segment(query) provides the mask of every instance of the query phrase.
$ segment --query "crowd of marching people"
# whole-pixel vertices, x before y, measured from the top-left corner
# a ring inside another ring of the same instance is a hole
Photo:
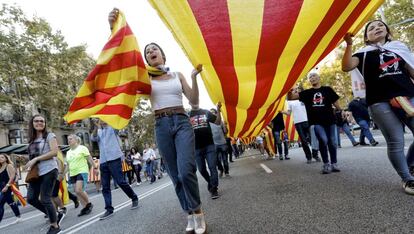
[[[93,206],[86,191],[87,181],[95,183],[97,192],[101,191],[105,205],[105,212],[99,219],[107,219],[114,214],[111,191],[111,179],[131,200],[131,209],[138,209],[138,196],[131,187],[135,182],[138,187],[143,181],[141,173],[151,185],[162,177],[165,170],[173,183],[178,200],[187,217],[186,232],[205,233],[208,228],[202,206],[196,173],[197,169],[207,184],[207,189],[213,200],[220,197],[219,178],[230,177],[230,163],[242,155],[248,146],[239,138],[228,138],[226,123],[221,119],[221,103],[214,109],[206,110],[199,107],[197,76],[202,70],[202,65],[197,66],[191,74],[191,87],[180,72],[171,72],[165,66],[166,56],[159,45],[150,42],[144,49],[145,60],[149,66],[152,90],[150,99],[154,114],[156,145],[147,144],[141,153],[134,147],[123,153],[119,144],[118,131],[101,120],[93,121],[94,127],[91,139],[99,145],[99,158],[93,158],[87,147],[83,146],[80,138],[73,134],[68,137],[70,149],[63,158],[54,133],[48,131],[45,117],[36,114],[29,122],[29,142],[28,155],[18,156],[28,170],[37,174],[28,180],[28,203],[46,215],[50,223],[49,234],[61,232],[60,224],[67,212],[58,192],[67,177],[75,194],[68,193],[76,208],[82,206],[78,216],[88,215],[92,212]],[[333,88],[322,85],[318,72],[310,72],[307,77],[312,88],[304,90],[300,87],[293,87],[287,95],[287,105],[252,142],[262,155],[281,160],[289,160],[289,140],[284,126],[283,115],[293,115],[293,119],[307,163],[322,162],[322,174],[341,172],[337,149],[341,147],[339,132],[344,131],[353,146],[378,145],[369,129],[373,119],[383,134],[387,143],[389,160],[401,178],[406,193],[414,195],[414,153],[411,145],[406,157],[404,153],[403,125],[407,125],[410,130],[414,131],[414,119],[402,108],[393,104],[404,101],[412,105],[414,101],[414,85],[410,78],[414,76],[414,57],[400,52],[407,49],[404,44],[391,40],[389,28],[383,21],[374,20],[367,24],[365,30],[365,41],[368,46],[352,55],[352,35],[345,35],[346,47],[342,67],[345,72],[356,68],[366,81],[366,98],[356,97],[344,109],[339,103],[340,98]],[[5,203],[9,204],[18,220],[21,216],[16,202],[11,199],[11,189],[15,176],[15,170],[7,155],[0,154],[0,222],[3,216]],[[350,124],[360,126],[360,135],[357,141],[351,132]],[[119,15],[115,8],[108,17],[111,27]],[[183,94],[189,101],[192,108],[189,112],[183,108]],[[391,69],[389,64],[396,64]]]

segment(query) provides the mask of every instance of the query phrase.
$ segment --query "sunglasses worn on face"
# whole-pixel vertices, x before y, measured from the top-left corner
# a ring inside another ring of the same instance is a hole
[[[46,121],[42,120],[33,120],[34,123],[44,123]]]

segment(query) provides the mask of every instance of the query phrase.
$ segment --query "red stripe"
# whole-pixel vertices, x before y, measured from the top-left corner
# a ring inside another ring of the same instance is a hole
[[[286,116],[285,126],[285,130],[288,134],[289,133],[290,123],[291,116],[289,115]]]
[[[122,93],[132,95],[136,95],[138,91],[141,93],[149,94],[151,91],[151,85],[138,81],[134,81],[128,83],[121,86],[99,90],[94,91],[93,93],[87,96],[81,97],[76,97],[69,108],[69,112],[71,112],[82,109],[87,109],[97,105],[106,103],[112,98]]]
[[[189,5],[197,22],[205,42],[214,68],[220,80],[224,96],[226,109],[229,125],[229,136],[234,134],[237,119],[235,106],[238,104],[238,98],[239,86],[236,72],[234,67],[233,48],[230,22],[228,9],[226,0],[206,0],[202,1],[196,0],[188,0]]]
[[[262,30],[256,64],[256,84],[255,91],[252,103],[247,110],[247,118],[240,134],[241,136],[250,129],[252,123],[257,116],[259,108],[263,106],[267,99],[273,82],[277,82],[277,77],[275,78],[276,71],[279,60],[292,32],[303,3],[303,0],[266,0],[264,4],[264,8],[262,26]],[[286,6],[289,6],[289,11],[286,10]]]
[[[312,54],[322,38],[324,37],[331,27],[334,21],[339,18],[350,2],[350,0],[344,0],[342,1],[334,1],[330,8],[317,28],[311,37],[305,45],[297,57],[295,62],[292,68],[289,73],[288,78],[278,98],[280,98],[286,94],[296,82],[300,74],[303,70]],[[348,21],[347,27],[341,26],[342,32],[335,34],[340,37],[334,38],[329,45],[322,55],[317,61],[314,65],[315,65],[335,47],[341,38],[351,26],[353,22],[355,22],[356,18],[355,17],[352,23]],[[361,5],[366,5],[366,1],[361,1],[358,6],[360,8],[361,2],[365,3]]]
[[[108,105],[106,106],[96,113],[96,115],[117,115],[125,119],[130,119],[133,109],[126,105],[118,104],[120,105]]]
[[[122,28],[107,42],[102,50],[105,50],[119,46],[122,42],[125,36],[132,35],[133,33],[128,24],[126,26]]]
[[[292,140],[296,139],[295,138],[296,129],[294,124],[292,124],[292,129],[291,130],[289,139]]]
[[[401,60],[401,58],[397,58],[393,59],[380,65],[380,67],[381,69],[388,66],[388,65],[392,64]]]
[[[145,65],[143,61],[141,53],[139,51],[133,50],[135,51],[129,51],[127,52],[114,55],[112,59],[106,64],[102,65],[99,64],[95,66],[95,68],[91,71],[86,79],[86,81],[90,81],[95,79],[96,76],[100,74],[112,72],[126,68],[134,66],[137,66],[145,69]]]

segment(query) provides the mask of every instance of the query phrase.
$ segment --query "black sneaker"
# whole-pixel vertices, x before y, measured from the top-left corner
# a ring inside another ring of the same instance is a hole
[[[403,185],[402,183],[405,193],[412,195],[414,195],[414,181],[406,181],[408,182],[403,182]]]
[[[218,189],[216,188],[217,189],[212,189],[211,193],[211,197],[212,199],[216,199],[220,197],[220,195],[218,193]]]
[[[357,142],[353,143],[353,145],[354,147],[359,145],[361,143],[358,142]]]
[[[63,211],[59,211],[57,215],[57,223],[60,227],[61,223],[66,215]]]
[[[138,207],[139,202],[138,198],[133,200],[132,199],[132,203],[131,210],[139,208]]]
[[[283,160],[283,156],[281,154],[279,157],[279,160]]]
[[[364,142],[360,142],[360,145],[363,146],[368,146],[368,144]]]
[[[73,201],[74,203],[74,205],[75,209],[79,207],[80,204],[78,199],[77,199]]]
[[[290,160],[290,156],[289,158],[286,154],[285,159],[286,160]]]
[[[100,220],[104,220],[109,218],[113,216],[113,211],[109,211],[107,210],[103,215],[99,217]]]
[[[379,144],[377,141],[373,141],[369,143],[372,145],[370,146],[375,146]]]
[[[92,203],[88,203],[82,210],[81,208],[80,214],[79,212],[78,217],[85,215],[87,215],[91,213],[92,211],[93,206]]]
[[[61,230],[59,226],[56,228],[52,226],[51,225],[47,233],[48,234],[57,234],[61,232]]]

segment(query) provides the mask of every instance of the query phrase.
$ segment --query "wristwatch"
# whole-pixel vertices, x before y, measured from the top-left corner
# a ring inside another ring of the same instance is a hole
[[[8,187],[12,186],[8,183],[5,185]]]

